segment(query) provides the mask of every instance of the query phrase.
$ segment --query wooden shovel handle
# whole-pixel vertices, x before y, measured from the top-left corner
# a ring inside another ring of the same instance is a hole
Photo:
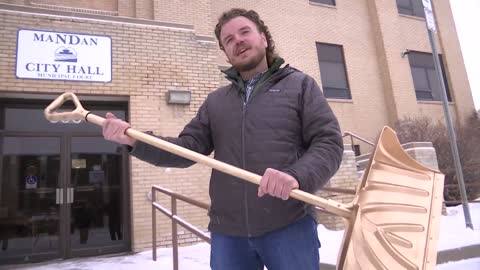
[[[209,157],[149,135],[131,128],[126,131],[127,135],[140,141],[157,147],[161,149],[204,165],[255,184],[260,185],[261,176],[222,162]],[[83,119],[101,126],[106,119],[84,110],[74,93],[65,93],[52,102],[45,110],[45,117],[49,120],[78,120]],[[351,218],[352,212],[347,206],[339,202],[329,199],[325,199],[303,191],[296,189],[290,192],[291,197],[322,208],[331,213],[346,218]],[[54,110],[60,107],[65,101],[71,99],[77,107],[72,113],[55,113]]]

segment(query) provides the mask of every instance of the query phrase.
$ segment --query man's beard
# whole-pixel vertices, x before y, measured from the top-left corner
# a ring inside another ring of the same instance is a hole
[[[262,50],[257,50],[258,53],[249,61],[245,63],[239,64],[232,64],[233,67],[239,72],[244,72],[252,70],[256,68],[263,60],[266,55],[266,51]]]

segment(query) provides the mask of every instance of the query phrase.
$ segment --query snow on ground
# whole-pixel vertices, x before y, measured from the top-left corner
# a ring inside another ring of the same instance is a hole
[[[125,270],[129,269],[156,270],[160,269],[165,270],[173,269],[172,264],[172,250],[169,248],[159,248],[157,252],[157,261],[153,261],[151,251],[147,251],[131,255],[105,257],[78,258],[70,260],[66,260],[54,261],[47,263],[24,265],[14,269],[51,270],[88,270],[92,269],[105,270]],[[440,232],[440,236],[438,244],[438,251],[453,249],[465,246],[480,244],[480,203],[470,203],[470,209],[474,230],[466,228],[464,218],[462,205],[451,207],[447,209],[448,215],[441,218]],[[179,248],[179,268],[182,270],[209,270],[209,245],[205,243],[201,243],[195,245]],[[336,264],[337,254],[343,238],[343,231],[332,231],[325,229],[324,225],[318,225],[318,233],[323,246],[320,250],[321,263]],[[447,263],[436,267],[440,270],[463,270],[480,269],[480,253],[477,258]],[[0,267],[0,269],[11,269],[11,266],[6,266],[10,268],[4,268]]]
[[[469,205],[470,213],[474,230],[465,228],[465,220],[462,205],[447,208],[447,216],[442,216],[440,228],[440,236],[438,246],[439,251],[457,248],[459,247],[480,244],[480,203],[470,203]]]

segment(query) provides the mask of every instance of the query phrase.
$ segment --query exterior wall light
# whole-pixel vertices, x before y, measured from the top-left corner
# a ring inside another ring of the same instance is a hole
[[[190,104],[191,98],[191,92],[187,90],[168,90],[167,97],[167,103],[170,104],[179,104],[186,105]]]
[[[408,49],[405,50],[401,52],[401,57],[403,58],[410,53],[410,50]]]

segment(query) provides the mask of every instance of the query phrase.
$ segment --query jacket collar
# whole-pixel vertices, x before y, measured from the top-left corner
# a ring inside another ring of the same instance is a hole
[[[244,83],[244,81],[237,70],[233,67],[232,67],[222,72],[227,75],[225,77],[233,83],[239,85],[241,89],[243,89]],[[280,68],[285,62],[283,58],[277,57],[279,58],[275,58],[273,63],[269,68],[262,76],[262,80],[266,79],[275,73],[277,73],[277,71],[282,70],[288,67],[288,65],[285,67],[281,69]]]

